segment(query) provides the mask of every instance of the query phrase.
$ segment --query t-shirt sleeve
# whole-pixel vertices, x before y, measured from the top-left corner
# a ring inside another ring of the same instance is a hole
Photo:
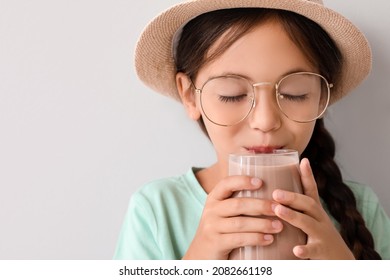
[[[155,259],[153,260],[161,259],[161,253],[156,241],[157,231],[156,219],[149,201],[140,193],[135,193],[131,198],[127,212],[122,226],[114,255],[114,259],[142,260]]]

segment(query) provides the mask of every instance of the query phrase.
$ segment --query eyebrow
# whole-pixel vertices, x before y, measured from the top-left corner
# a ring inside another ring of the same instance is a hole
[[[219,77],[228,76],[238,76],[246,79],[251,82],[257,82],[250,77],[248,75],[236,72],[222,72],[221,74],[209,76],[207,80],[208,80]],[[317,72],[310,69],[300,68],[294,68],[280,75],[276,80],[277,81],[288,75],[299,72]]]

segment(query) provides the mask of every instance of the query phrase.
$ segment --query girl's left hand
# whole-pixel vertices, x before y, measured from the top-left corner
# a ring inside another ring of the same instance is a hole
[[[346,244],[331,220],[323,208],[321,204],[316,183],[308,159],[302,159],[300,166],[303,189],[304,195],[278,189],[273,192],[273,199],[278,203],[274,209],[275,214],[281,219],[302,230],[307,234],[307,244],[295,246],[293,252],[298,258],[305,259],[320,259],[324,260],[337,259],[354,259],[354,256]]]

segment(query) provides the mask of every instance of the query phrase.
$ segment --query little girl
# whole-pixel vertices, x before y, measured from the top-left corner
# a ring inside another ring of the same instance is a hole
[[[139,78],[156,91],[181,101],[191,119],[196,120],[212,143],[218,158],[214,165],[204,168],[191,168],[185,175],[153,181],[141,188],[132,196],[115,254],[116,259],[227,259],[232,250],[244,246],[266,246],[274,242],[274,235],[284,230],[281,219],[307,233],[307,243],[293,247],[293,254],[301,259],[390,259],[390,221],[370,188],[354,182],[344,181],[335,160],[335,143],[325,127],[322,117],[327,107],[346,95],[364,80],[371,68],[371,51],[363,34],[345,18],[324,6],[320,0],[239,0],[235,1],[193,0],[176,5],[155,18],[146,28],[137,45],[135,62]],[[276,149],[296,149],[301,157],[300,169],[304,195],[280,190],[273,191],[273,200],[232,197],[233,193],[240,190],[256,190],[262,187],[262,180],[245,176],[228,176],[228,154],[240,152],[266,153]]]

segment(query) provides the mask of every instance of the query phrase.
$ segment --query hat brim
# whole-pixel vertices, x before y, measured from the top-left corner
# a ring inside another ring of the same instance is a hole
[[[135,54],[135,64],[137,75],[147,86],[160,93],[180,101],[176,86],[175,79],[176,70],[172,51],[173,37],[178,30],[190,20],[200,15],[211,11],[234,8],[270,8],[291,11],[309,18],[321,26],[333,39],[339,48],[343,56],[343,68],[341,72],[341,81],[332,92],[330,104],[334,103],[359,85],[367,76],[371,70],[372,56],[369,44],[363,33],[347,19],[338,13],[322,5],[321,1],[293,0],[217,0],[213,1],[207,0],[197,0],[177,4],[159,15],[146,26],[137,44]]]

